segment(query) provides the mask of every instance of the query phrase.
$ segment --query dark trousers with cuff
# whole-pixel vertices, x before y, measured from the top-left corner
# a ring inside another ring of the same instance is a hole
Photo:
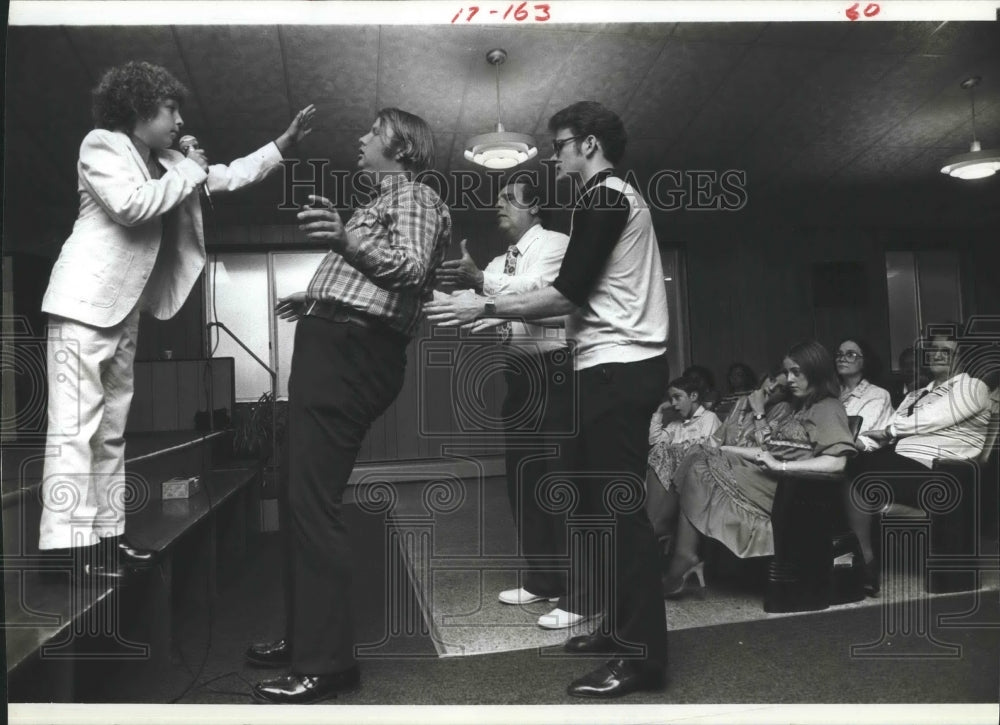
[[[289,385],[287,479],[281,503],[285,561],[286,613],[286,637],[292,649],[292,671],[301,674],[330,674],[354,666],[354,636],[351,609],[351,575],[354,558],[343,514],[343,496],[362,442],[372,423],[393,403],[404,382],[407,338],[388,329],[370,328],[308,315],[298,320]]]

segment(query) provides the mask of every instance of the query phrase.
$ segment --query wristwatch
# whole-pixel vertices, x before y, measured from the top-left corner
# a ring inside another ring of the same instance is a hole
[[[496,317],[496,297],[488,297],[484,305],[484,317]]]

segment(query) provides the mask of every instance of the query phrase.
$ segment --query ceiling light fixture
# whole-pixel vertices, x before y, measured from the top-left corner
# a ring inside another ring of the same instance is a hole
[[[969,153],[957,155],[949,158],[941,169],[941,172],[960,179],[967,180],[989,177],[1000,171],[1000,149],[982,151],[980,142],[976,139],[975,119],[974,88],[981,81],[981,77],[975,76],[967,79],[960,84],[961,88],[969,91],[972,114],[972,134],[973,138]]]
[[[508,169],[535,157],[537,153],[537,147],[533,138],[529,135],[505,131],[500,119],[500,91],[499,68],[507,59],[507,52],[502,49],[492,49],[487,54],[485,59],[496,68],[497,120],[496,131],[475,136],[468,140],[464,154],[468,161],[490,169]]]

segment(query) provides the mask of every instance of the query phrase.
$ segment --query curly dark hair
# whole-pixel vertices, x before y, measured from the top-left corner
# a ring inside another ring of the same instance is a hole
[[[188,95],[187,88],[164,68],[144,61],[131,61],[105,71],[92,93],[92,114],[97,128],[132,131],[137,121],[153,118],[164,100],[173,99],[182,104]]]
[[[617,164],[624,155],[627,139],[623,122],[617,114],[596,101],[580,101],[562,109],[549,119],[548,128],[552,133],[556,133],[561,129],[566,128],[572,131],[573,135],[585,137],[592,134],[599,141],[605,157],[611,164]],[[583,139],[578,139],[573,143],[579,151]]]

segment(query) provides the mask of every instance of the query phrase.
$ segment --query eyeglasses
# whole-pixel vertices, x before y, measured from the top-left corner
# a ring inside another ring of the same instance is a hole
[[[956,352],[954,349],[946,347],[926,347],[924,350],[927,357],[932,358],[937,355],[941,355],[947,358],[952,357]]]
[[[864,357],[861,353],[854,351],[848,351],[844,352],[838,351],[835,356],[835,359],[845,359],[851,362],[853,362],[860,358]]]
[[[559,156],[564,146],[571,141],[573,141],[585,138],[585,136],[576,135],[560,139],[555,139],[552,141],[553,149],[553,155]]]

